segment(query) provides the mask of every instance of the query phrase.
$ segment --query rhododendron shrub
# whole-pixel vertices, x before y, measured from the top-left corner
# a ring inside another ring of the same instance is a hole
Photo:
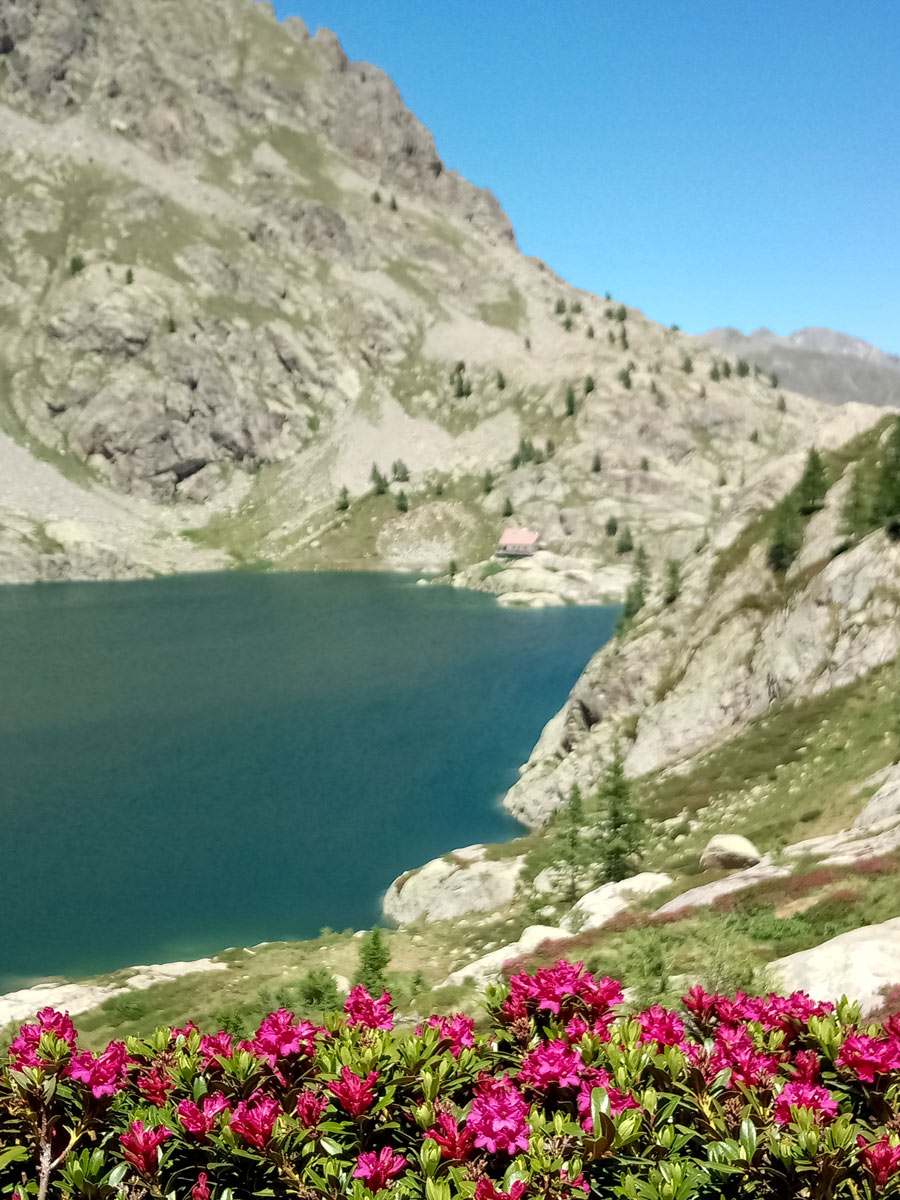
[[[900,1195],[900,1018],[865,1022],[855,1006],[818,1004],[805,995],[723,996],[692,988],[679,1010],[628,1011],[618,981],[594,977],[579,964],[559,963],[490,990],[485,1029],[466,1016],[434,1016],[413,1028],[399,1028],[389,997],[354,988],[343,1010],[318,1027],[282,1009],[266,1017],[253,1037],[239,1043],[228,1033],[187,1025],[113,1043],[99,1054],[81,1049],[69,1016],[46,1008],[14,1037],[0,1080],[0,1197],[75,1200],[242,1200],[255,1196],[371,1200],[578,1200],[589,1195],[636,1200],[869,1200]]]

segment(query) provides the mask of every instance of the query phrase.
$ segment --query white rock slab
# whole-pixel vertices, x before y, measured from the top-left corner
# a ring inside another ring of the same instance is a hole
[[[882,990],[900,983],[900,918],[894,918],[880,924],[867,926],[848,932],[818,946],[771,962],[767,968],[785,991],[802,990],[819,1001],[838,1001],[843,995],[860,1002],[864,1013],[875,1011],[882,1005]]]

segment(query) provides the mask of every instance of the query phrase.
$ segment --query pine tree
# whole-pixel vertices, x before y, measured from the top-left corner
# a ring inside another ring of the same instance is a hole
[[[682,362],[682,371],[687,374],[693,373],[693,359],[689,356],[685,355]]]
[[[592,473],[600,473],[602,469],[602,461],[600,453],[595,453],[592,462],[592,468],[591,466]]]
[[[402,513],[407,513],[409,506],[408,498],[404,490],[402,490],[397,493],[395,501],[397,510]]]
[[[643,821],[632,803],[630,786],[625,775],[621,748],[617,743],[598,795],[603,815],[601,834],[598,842],[600,863],[606,882],[618,882],[632,875],[640,861],[643,841]]]
[[[803,541],[802,527],[795,498],[790,494],[776,507],[773,534],[767,553],[767,564],[774,573],[781,574],[787,571],[799,552]]]
[[[608,537],[614,537],[618,531],[618,519],[613,514],[606,520],[605,532]]]
[[[551,836],[552,860],[553,866],[560,876],[560,898],[572,904],[578,897],[578,884],[591,856],[587,839],[583,837],[584,813],[581,794],[577,785],[573,785],[568,798],[555,814]]]
[[[512,516],[514,511],[513,505],[511,499],[507,497],[504,504],[502,515],[507,518]]]
[[[668,559],[666,566],[666,582],[664,594],[664,604],[669,605],[674,604],[680,595],[681,583],[680,562],[676,559]]]
[[[570,385],[567,389],[565,398],[566,410],[566,416],[570,417],[574,416],[576,407],[576,399],[574,390]]]
[[[496,379],[496,382],[498,390],[504,390],[506,386],[506,380],[504,375],[502,371],[498,371]]]
[[[409,471],[405,464],[402,460],[396,460],[392,465],[392,478],[398,482],[408,482],[409,478]]]
[[[373,485],[373,490],[376,495],[384,495],[388,488],[388,483],[387,479],[380,471],[377,465],[373,463],[370,478]]]
[[[781,413],[785,413],[787,407],[785,398],[783,394],[779,394],[777,404],[777,410]]]
[[[739,378],[747,377],[750,373],[750,365],[745,359],[737,359],[736,372]]]
[[[494,486],[494,477],[492,472],[488,469],[485,473],[482,479],[482,490],[484,494],[490,494]]]
[[[626,330],[623,323],[620,333],[620,345],[623,350],[627,350],[629,347],[629,343]]]
[[[815,448],[810,448],[804,472],[795,490],[799,512],[804,515],[808,515],[820,509],[828,490],[828,479],[821,457]]]
[[[353,982],[362,985],[374,996],[379,996],[385,988],[385,979],[384,972],[390,961],[390,951],[384,942],[381,929],[377,925],[363,937],[360,947],[358,967]]]
[[[584,386],[584,394],[586,396],[594,392],[595,388],[595,381],[592,375],[587,375]]]
[[[869,495],[863,468],[858,464],[854,469],[842,509],[843,531],[853,537],[861,537],[870,530],[872,522],[872,503]]]
[[[718,382],[720,380],[721,376],[720,370],[717,363],[714,362],[710,370],[709,375],[710,379],[714,382]]]
[[[633,540],[630,529],[626,526],[622,531],[618,540],[616,549],[618,554],[623,554],[630,553],[633,548]]]
[[[347,511],[350,507],[350,498],[348,488],[345,486],[341,488],[336,507],[339,512]]]
[[[132,285],[134,281],[134,274],[133,269],[129,267],[126,272],[126,280],[125,278],[126,285]]]
[[[622,627],[629,621],[643,608],[646,602],[650,578],[650,569],[649,558],[643,546],[639,545],[636,550],[633,562],[633,573],[632,580],[627,590],[622,616]]]
[[[587,326],[586,333],[586,337],[589,339],[594,339],[595,333],[594,327],[592,324]]]
[[[874,516],[876,521],[884,525],[893,540],[900,538],[900,417],[895,422],[885,443],[876,476],[874,502]]]

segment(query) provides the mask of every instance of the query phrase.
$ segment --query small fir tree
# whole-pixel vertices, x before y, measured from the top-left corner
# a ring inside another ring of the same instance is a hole
[[[593,324],[588,324],[586,331],[586,336],[588,340],[593,340],[595,336],[595,330]]]
[[[844,532],[855,538],[863,536],[872,525],[872,506],[863,469],[858,463],[853,471],[842,509],[842,527]]]
[[[384,495],[388,489],[388,480],[380,471],[377,464],[373,463],[370,477],[375,495]]]
[[[693,360],[689,355],[685,355],[682,361],[681,367],[683,372],[687,374],[693,373]]]
[[[390,961],[390,951],[384,941],[381,929],[376,925],[372,930],[368,931],[362,939],[360,946],[358,966],[353,982],[362,985],[374,996],[380,996],[385,989],[385,971]]]
[[[566,414],[567,417],[572,417],[575,415],[576,407],[576,399],[574,390],[570,385],[567,389],[565,398]]]
[[[785,413],[787,408],[786,402],[785,398],[783,394],[779,394],[777,404],[777,410],[781,413]]]
[[[346,512],[350,507],[350,498],[348,489],[345,485],[340,491],[338,500],[336,506],[338,512]]]
[[[828,490],[828,479],[821,457],[815,448],[811,448],[808,454],[805,469],[796,489],[796,496],[799,512],[804,515],[808,515],[821,508]]]
[[[592,375],[587,375],[584,386],[584,394],[586,396],[594,392],[595,388],[595,381]]]
[[[485,495],[490,494],[493,489],[495,480],[492,472],[488,469],[485,473],[482,479],[482,490]]]
[[[618,555],[629,553],[633,550],[633,540],[630,528],[626,525],[619,536],[616,548]]]
[[[605,530],[607,537],[615,537],[618,531],[618,520],[616,516],[612,515],[606,520]]]
[[[582,797],[578,787],[574,784],[568,798],[555,813],[551,835],[552,863],[560,878],[560,898],[571,904],[578,898],[578,887],[586,867],[590,866],[591,852],[583,831],[585,821]]]
[[[750,373],[750,365],[745,359],[737,359],[736,372],[739,378],[747,377]]]
[[[80,255],[75,255],[70,259],[69,270],[71,276],[75,276],[84,271],[86,264],[84,258]]]
[[[714,362],[709,373],[709,377],[711,381],[716,382],[720,381],[721,375],[718,364]]]
[[[591,469],[593,473],[600,473],[602,469],[602,461],[600,453],[595,453],[593,457]]]
[[[504,375],[502,371],[498,371],[496,379],[496,383],[498,390],[504,390],[506,386],[506,380]]]
[[[722,378],[729,379],[732,373],[732,369],[730,363],[726,360],[721,363],[720,370]]]
[[[392,465],[392,477],[394,481],[401,482],[409,482],[409,472],[405,463],[401,460],[396,460]]]
[[[404,490],[402,490],[397,493],[395,500],[396,507],[399,512],[404,513],[408,512],[409,505],[408,498]]]
[[[802,545],[802,526],[794,496],[790,494],[776,507],[773,534],[767,553],[767,565],[775,574],[782,574],[787,571],[799,552]]]
[[[599,845],[600,865],[606,882],[619,882],[633,874],[641,861],[643,841],[643,820],[632,802],[630,786],[624,771],[624,764],[620,746],[616,744],[611,761],[608,765],[598,796],[603,817]]]
[[[679,561],[676,559],[667,559],[666,570],[666,580],[664,594],[664,604],[671,605],[675,603],[680,595],[681,585],[681,570]]]
[[[883,525],[893,540],[900,538],[900,417],[895,422],[883,448],[880,462],[876,471],[874,494],[874,520]]]
[[[503,508],[503,516],[506,518],[512,517],[514,510],[512,502],[510,498],[506,497]]]
[[[125,281],[128,286],[132,285],[134,281],[134,274],[133,269],[129,267],[126,272],[126,276]]]
[[[623,350],[629,349],[629,343],[625,326],[623,325],[620,331],[620,345]]]

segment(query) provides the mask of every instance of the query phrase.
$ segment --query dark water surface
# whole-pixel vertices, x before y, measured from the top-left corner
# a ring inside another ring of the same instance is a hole
[[[407,577],[370,574],[229,574],[137,582],[0,587],[0,992],[54,974],[84,975],[131,964],[195,957],[230,945],[314,936],[321,927],[366,927],[378,918],[380,895],[394,876],[458,845],[510,838],[518,828],[497,802],[592,653],[610,636],[618,609],[503,610],[483,594],[415,586]]]

